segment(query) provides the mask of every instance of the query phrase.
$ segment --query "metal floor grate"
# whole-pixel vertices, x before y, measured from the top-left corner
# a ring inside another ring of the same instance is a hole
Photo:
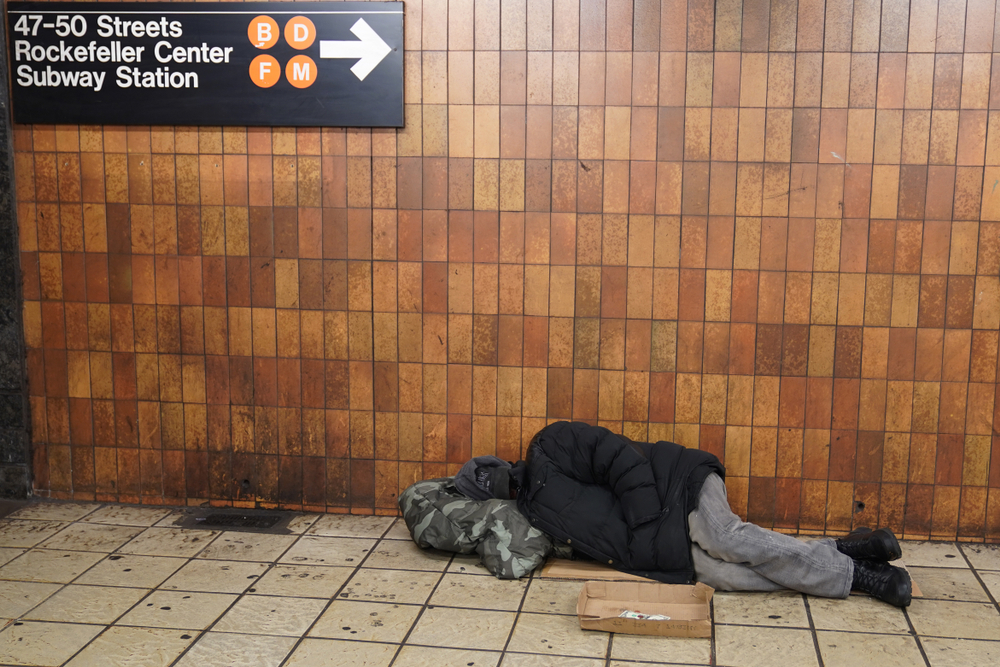
[[[282,520],[283,516],[278,514],[258,514],[252,515],[220,513],[215,513],[202,517],[196,517],[195,520],[199,526],[213,527],[269,529],[274,527],[278,522]]]

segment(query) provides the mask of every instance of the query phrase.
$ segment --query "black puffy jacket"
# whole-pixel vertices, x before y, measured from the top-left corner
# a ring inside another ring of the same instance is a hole
[[[705,478],[713,471],[724,477],[724,468],[715,455],[668,442],[638,443],[605,429],[578,422],[556,422],[542,429],[532,440],[526,459],[511,471],[520,486],[517,493],[518,507],[536,527],[560,541],[568,542],[573,549],[619,570],[668,583],[687,583],[694,579],[686,515],[697,507],[697,498]]]

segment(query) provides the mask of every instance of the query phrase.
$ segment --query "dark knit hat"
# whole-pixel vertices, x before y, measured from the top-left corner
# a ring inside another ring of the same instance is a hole
[[[455,477],[455,485],[460,492],[467,496],[476,500],[486,500],[494,498],[509,499],[510,478],[509,476],[510,464],[495,456],[482,456],[474,458],[465,464]]]

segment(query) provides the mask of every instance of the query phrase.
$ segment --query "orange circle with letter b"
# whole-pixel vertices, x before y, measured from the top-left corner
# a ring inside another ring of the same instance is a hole
[[[297,88],[306,88],[312,85],[316,78],[318,73],[316,64],[310,57],[303,55],[299,55],[292,58],[286,66],[285,72],[286,78],[291,85]]]
[[[284,29],[284,36],[288,44],[293,48],[297,50],[304,50],[312,45],[316,37],[316,29],[314,24],[309,18],[302,16],[296,16],[289,20]]]
[[[270,17],[265,15],[261,15],[253,19],[250,23],[247,30],[247,34],[250,41],[256,48],[263,49],[267,49],[273,46],[277,43],[280,33],[276,21]]]
[[[249,72],[251,80],[258,86],[262,88],[269,88],[276,84],[280,78],[281,70],[280,65],[276,59],[270,55],[262,54],[253,59],[250,65]]]

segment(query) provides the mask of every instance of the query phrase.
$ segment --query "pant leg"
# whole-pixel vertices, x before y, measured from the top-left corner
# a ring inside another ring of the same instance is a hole
[[[699,497],[699,507],[689,514],[689,534],[693,543],[713,559],[727,564],[714,563],[699,557],[694,558],[697,580],[713,585],[709,580],[714,579],[726,589],[735,590],[732,586],[748,586],[744,590],[775,590],[756,577],[727,565],[743,568],[779,587],[824,597],[845,598],[849,595],[853,579],[853,560],[836,550],[833,540],[827,538],[807,542],[742,521],[729,507],[724,481],[717,475],[712,473],[706,480]]]
[[[784,587],[757,573],[742,563],[731,563],[713,557],[696,544],[692,543],[691,550],[696,580],[704,583],[717,590],[732,591],[757,591],[767,592],[785,589]]]

